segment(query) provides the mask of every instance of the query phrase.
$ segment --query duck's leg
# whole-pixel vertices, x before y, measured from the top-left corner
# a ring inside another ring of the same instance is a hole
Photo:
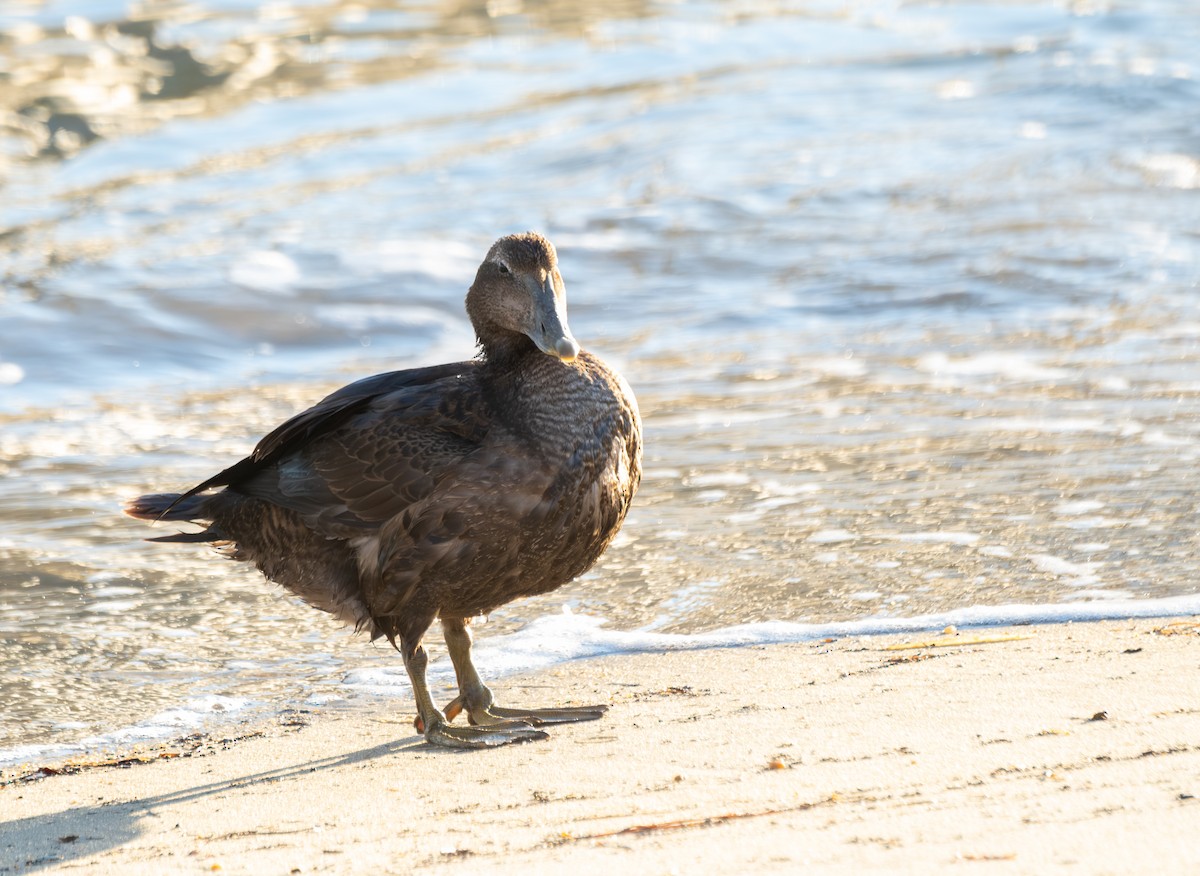
[[[451,721],[462,711],[466,711],[470,724],[482,727],[502,727],[515,722],[536,726],[598,719],[608,710],[608,705],[546,709],[526,709],[504,708],[494,705],[493,694],[480,678],[472,662],[470,653],[472,641],[468,620],[455,618],[443,618],[442,622],[446,644],[456,673],[460,693],[447,707],[445,715]]]
[[[534,728],[530,723],[514,721],[491,727],[451,726],[446,716],[433,702],[426,680],[427,654],[418,637],[413,641],[402,638],[400,650],[411,682],[418,710],[418,729],[429,743],[454,748],[489,748],[511,743],[547,738],[547,734]]]

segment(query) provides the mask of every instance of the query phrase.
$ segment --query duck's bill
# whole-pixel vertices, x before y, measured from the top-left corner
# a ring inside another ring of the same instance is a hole
[[[580,354],[580,346],[573,337],[567,324],[565,298],[556,295],[552,281],[548,279],[542,286],[536,286],[531,290],[536,303],[533,330],[528,333],[530,337],[542,352],[568,363],[573,362]]]
[[[577,358],[580,352],[580,347],[577,341],[568,333],[555,338],[544,336],[540,338],[535,338],[535,343],[541,351],[564,362],[571,363]]]

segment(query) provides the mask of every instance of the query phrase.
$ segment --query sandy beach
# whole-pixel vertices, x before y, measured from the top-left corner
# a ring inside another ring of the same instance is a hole
[[[603,721],[552,728],[550,740],[480,752],[435,751],[412,732],[410,709],[293,715],[280,722],[133,752],[120,765],[33,764],[5,771],[0,792],[0,873],[75,871],[94,873],[407,873],[455,861],[481,872],[526,873],[565,866],[583,873],[801,872],[1125,873],[1196,872],[1200,861],[1200,622],[1185,618],[944,631],[771,646],[625,655],[575,662],[543,674],[506,678],[495,685],[500,701],[521,705],[611,703]]]

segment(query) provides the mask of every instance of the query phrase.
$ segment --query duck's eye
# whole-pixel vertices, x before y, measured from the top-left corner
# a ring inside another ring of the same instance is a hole
[[[510,274],[510,269],[505,263],[501,262],[498,265],[498,269],[500,273],[505,275]]]

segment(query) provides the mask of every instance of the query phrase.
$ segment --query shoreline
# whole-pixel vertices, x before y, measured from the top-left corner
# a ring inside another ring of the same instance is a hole
[[[410,702],[399,701],[215,732],[133,750],[98,767],[43,762],[0,770],[0,874],[79,868],[91,872],[405,872],[442,861],[466,859],[499,873],[567,862],[588,872],[635,863],[639,871],[730,870],[741,865],[778,873],[809,865],[833,872],[878,868],[907,873],[961,862],[1000,872],[1133,872],[1200,864],[1194,829],[1200,810],[1200,621],[1186,616],[845,637],[794,643],[606,655],[504,678],[493,685],[501,705],[612,704],[601,721],[547,728],[551,739],[487,752],[434,750],[412,731]]]
[[[1076,603],[975,605],[910,616],[873,616],[831,621],[757,621],[700,632],[662,632],[652,629],[613,629],[606,618],[564,610],[539,615],[514,632],[497,635],[484,628],[473,650],[490,683],[502,686],[505,678],[544,672],[578,660],[609,656],[811,642],[824,638],[875,637],[891,634],[914,634],[954,625],[963,630],[1078,622],[1200,616],[1200,594],[1132,600],[1094,600]],[[403,705],[411,700],[411,689],[401,661],[388,651],[389,663],[349,662],[337,670],[341,682],[323,684],[323,693],[313,700],[311,691],[279,700],[238,689],[219,690],[170,705],[130,723],[106,729],[94,729],[82,738],[45,742],[29,737],[0,746],[0,773],[34,761],[51,764],[71,760],[112,757],[199,734],[214,737],[231,734],[237,727],[265,725],[294,713]],[[452,668],[443,648],[434,642],[428,674],[431,686],[454,696]]]

